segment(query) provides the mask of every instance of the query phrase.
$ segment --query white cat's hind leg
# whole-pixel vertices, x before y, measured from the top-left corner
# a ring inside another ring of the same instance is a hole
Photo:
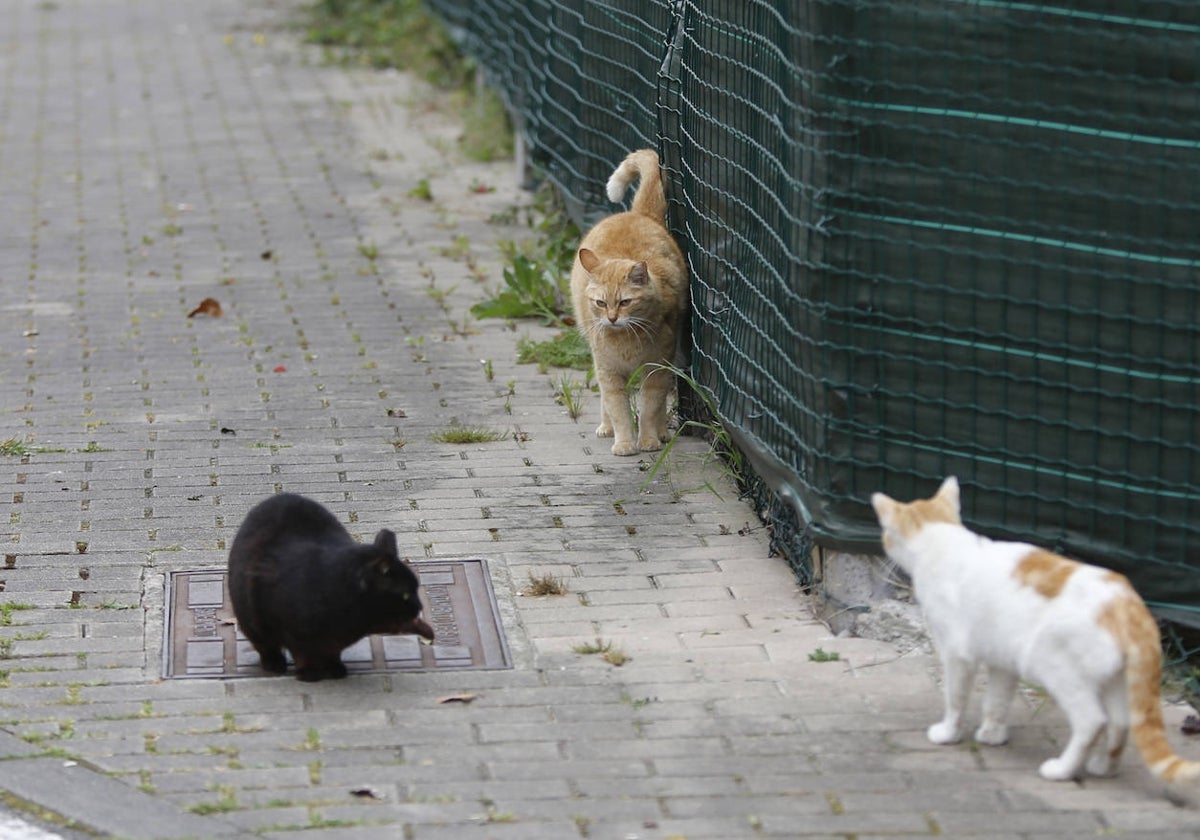
[[[1097,776],[1110,776],[1115,774],[1126,744],[1130,723],[1130,715],[1124,674],[1120,673],[1114,677],[1102,692],[1101,701],[1108,717],[1108,721],[1103,738],[1097,740],[1087,761],[1086,768],[1088,773]]]
[[[1076,779],[1081,776],[1086,760],[1103,735],[1107,727],[1107,720],[1104,708],[1091,686],[1081,685],[1070,675],[1065,681],[1047,680],[1045,687],[1056,700],[1068,717],[1071,733],[1067,746],[1059,757],[1043,762],[1039,769],[1040,775],[1048,780],[1063,781]]]
[[[952,744],[961,741],[963,732],[962,718],[975,672],[975,666],[963,659],[943,655],[944,679],[943,687],[945,708],[943,718],[940,722],[929,727],[927,734],[928,739],[934,744]]]
[[[988,745],[1001,745],[1008,741],[1009,733],[1007,723],[1008,710],[1017,686],[1017,676],[1013,673],[989,666],[987,687],[983,702],[983,719],[975,734],[975,741]]]

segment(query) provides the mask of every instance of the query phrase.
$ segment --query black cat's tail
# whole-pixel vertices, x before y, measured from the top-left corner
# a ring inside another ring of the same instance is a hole
[[[630,153],[615,170],[607,182],[606,191],[609,201],[618,202],[622,200],[629,186],[636,177],[640,181],[631,205],[631,212],[648,216],[658,222],[662,223],[666,214],[666,203],[657,154],[653,149],[642,149]]]

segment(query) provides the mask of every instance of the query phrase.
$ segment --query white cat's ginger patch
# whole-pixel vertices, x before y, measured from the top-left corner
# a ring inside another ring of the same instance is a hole
[[[881,523],[886,531],[891,531],[906,539],[911,538],[926,525],[939,522],[957,525],[961,525],[960,510],[960,489],[956,478],[952,476],[945,479],[938,491],[933,497],[906,503],[900,503],[882,493],[876,493],[871,496],[871,502]]]
[[[1080,564],[1061,556],[1042,549],[1035,549],[1018,561],[1013,571],[1013,576],[1020,584],[1032,588],[1045,598],[1052,599],[1059,595],[1072,575],[1080,568]]]

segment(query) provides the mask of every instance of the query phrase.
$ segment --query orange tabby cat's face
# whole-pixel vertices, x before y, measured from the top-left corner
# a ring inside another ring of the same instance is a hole
[[[611,260],[595,264],[589,270],[589,281],[585,292],[590,302],[593,324],[599,328],[632,326],[637,324],[637,316],[648,287],[647,265],[643,262],[632,263],[627,260]]]

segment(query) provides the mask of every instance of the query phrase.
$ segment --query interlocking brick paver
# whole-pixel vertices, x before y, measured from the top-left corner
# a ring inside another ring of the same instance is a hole
[[[220,835],[441,838],[682,838],[946,836],[1046,840],[1104,833],[1200,838],[1197,812],[1174,807],[1132,755],[1117,778],[1061,787],[1038,779],[1035,766],[1063,740],[1063,717],[1027,696],[1009,748],[932,747],[922,734],[941,705],[933,659],[921,650],[834,636],[817,622],[785,561],[769,556],[767,532],[696,439],[683,439],[664,470],[646,482],[648,457],[617,459],[592,435],[599,404],[589,392],[577,423],[554,400],[555,377],[514,361],[518,336],[549,337],[549,327],[470,319],[469,308],[501,280],[500,240],[530,235],[492,217],[530,199],[515,188],[511,163],[470,163],[453,150],[460,124],[451,104],[405,75],[333,67],[295,40],[299,0],[0,1],[0,437],[25,445],[26,453],[0,457],[0,599],[17,607],[0,615],[0,757],[0,787],[114,836]],[[306,492],[331,507],[360,539],[389,526],[410,558],[487,557],[515,667],[508,670],[357,675],[341,681],[161,679],[166,579],[171,571],[221,568],[242,516],[267,493]],[[508,433],[497,443],[455,447],[431,439],[452,422],[486,425]],[[565,596],[523,595],[530,574],[562,577]],[[575,648],[602,640],[630,657],[620,668]],[[189,314],[208,296],[220,300],[222,315]],[[418,180],[429,180],[432,202],[408,196]],[[466,692],[470,704],[437,702]],[[839,661],[812,661],[818,647]]]

